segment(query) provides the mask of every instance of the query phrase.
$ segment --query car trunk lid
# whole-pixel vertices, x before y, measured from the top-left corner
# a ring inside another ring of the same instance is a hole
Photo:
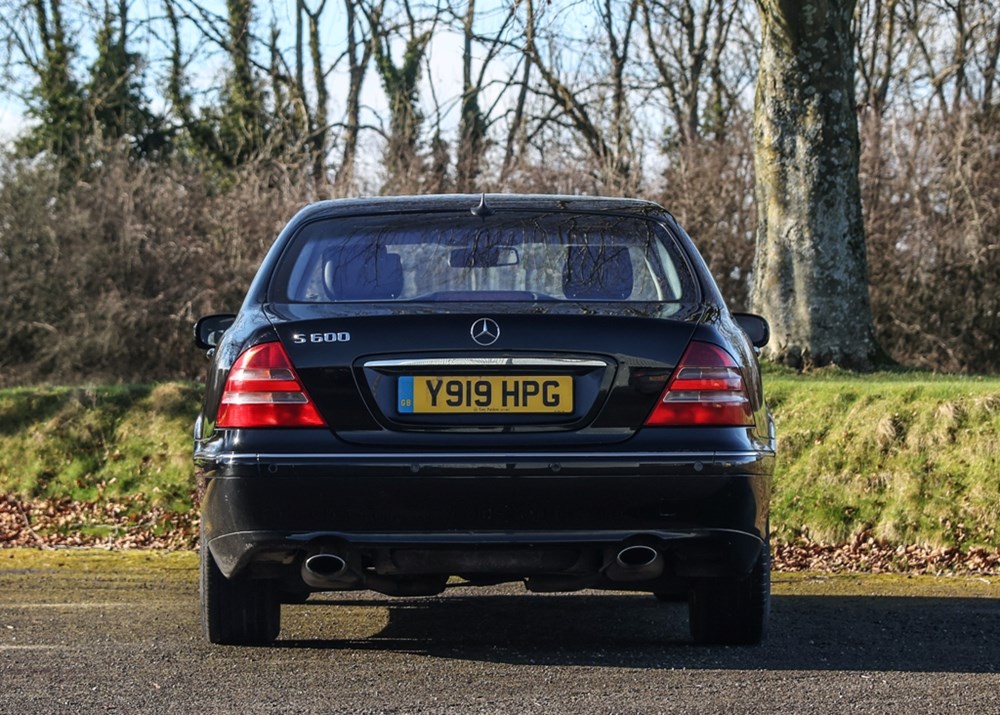
[[[625,311],[562,311],[502,312],[485,303],[482,312],[467,304],[452,312],[429,312],[394,310],[359,314],[325,306],[273,306],[275,328],[305,388],[330,427],[342,440],[388,444],[434,444],[446,436],[508,434],[512,442],[523,443],[543,434],[549,445],[586,438],[612,441],[627,438],[642,425],[689,342],[699,317],[697,310],[667,318],[629,314]]]

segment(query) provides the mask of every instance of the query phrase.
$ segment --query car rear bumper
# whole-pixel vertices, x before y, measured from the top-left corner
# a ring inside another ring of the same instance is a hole
[[[203,501],[203,523],[209,547],[222,572],[231,577],[241,573],[280,579],[290,588],[303,587],[304,561],[317,554],[334,554],[348,565],[344,574],[311,588],[365,588],[393,592],[384,582],[428,575],[504,579],[526,578],[540,590],[567,590],[577,587],[629,587],[665,591],[678,580],[749,573],[766,537],[773,452],[490,454],[481,453],[316,455],[227,453],[214,455]],[[619,572],[614,565],[621,550],[635,544],[656,550],[660,563],[655,572]]]

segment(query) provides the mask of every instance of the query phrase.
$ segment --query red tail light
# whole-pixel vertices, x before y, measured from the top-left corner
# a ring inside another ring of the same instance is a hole
[[[741,426],[753,424],[752,409],[741,372],[732,357],[722,349],[712,344],[693,341],[687,349],[655,408],[644,424],[649,426]]]
[[[225,428],[276,427],[309,427],[324,426],[325,422],[319,414],[298,378],[285,350],[279,342],[269,342],[249,348],[238,357],[229,374],[222,397],[216,424]]]

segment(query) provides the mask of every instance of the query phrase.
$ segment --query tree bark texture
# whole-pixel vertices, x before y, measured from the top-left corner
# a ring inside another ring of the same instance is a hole
[[[756,91],[754,120],[757,218],[757,238],[752,295],[753,309],[769,320],[773,336],[764,356],[800,368],[835,364],[856,369],[872,369],[877,353],[868,292],[867,265],[858,176],[859,144],[854,95],[854,65],[851,22],[856,0],[757,0],[762,30],[761,57]]]

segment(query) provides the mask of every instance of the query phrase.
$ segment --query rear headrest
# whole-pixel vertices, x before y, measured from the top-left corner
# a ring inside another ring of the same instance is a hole
[[[563,279],[563,290],[566,298],[582,300],[625,300],[632,294],[634,281],[632,260],[627,246],[603,244],[571,245],[568,250],[567,259]]]
[[[403,289],[403,274],[400,254],[389,253],[385,246],[364,242],[352,242],[328,249],[324,254],[324,283],[330,298],[337,300],[389,300],[399,296]]]

